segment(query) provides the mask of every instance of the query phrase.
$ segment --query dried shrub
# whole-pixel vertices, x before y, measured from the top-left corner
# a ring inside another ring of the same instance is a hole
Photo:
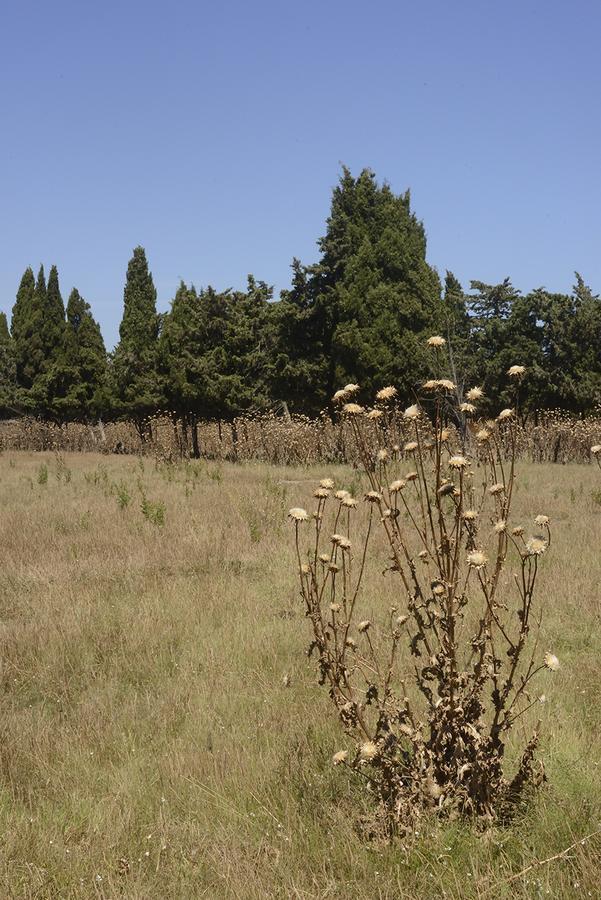
[[[536,755],[540,726],[534,726],[521,748],[509,744],[516,722],[541,699],[531,694],[531,682],[543,668],[554,670],[560,665],[554,654],[541,652],[538,639],[542,613],[535,603],[535,586],[540,562],[551,541],[549,518],[537,515],[531,535],[512,520],[518,416],[517,398],[525,367],[516,366],[509,370],[516,386],[516,405],[486,423],[471,424],[482,391],[472,388],[460,408],[453,408],[454,384],[444,377],[425,382],[423,400],[398,413],[394,387],[381,389],[371,411],[354,402],[357,385],[348,385],[334,396],[352,436],[369,487],[361,502],[325,478],[315,490],[316,508],[312,516],[300,507],[289,510],[295,529],[301,593],[312,632],[310,651],[318,657],[320,683],[326,686],[352,747],[334,755],[334,762],[357,773],[376,799],[380,820],[387,835],[414,825],[416,818],[429,808],[448,816],[474,816],[483,824],[508,817],[529,788],[538,785],[544,776]],[[377,553],[375,534],[380,528],[387,556],[384,574],[396,579],[394,604],[382,603],[371,619],[365,614],[364,581],[369,569],[372,592]],[[470,445],[479,459],[478,469],[465,448]],[[436,354],[445,343],[429,343]],[[460,427],[447,427],[451,417]]]

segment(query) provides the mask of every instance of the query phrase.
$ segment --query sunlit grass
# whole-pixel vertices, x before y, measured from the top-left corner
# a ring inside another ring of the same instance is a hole
[[[598,838],[512,882],[511,875],[601,827],[600,749],[601,651],[601,508],[592,497],[600,482],[597,466],[521,466],[515,503],[526,519],[542,511],[553,520],[553,549],[542,568],[539,596],[546,608],[543,643],[561,658],[561,671],[543,675],[542,747],[549,783],[513,825],[481,835],[465,827],[429,824],[409,841],[389,847],[364,842],[357,827],[361,801],[354,782],[330,762],[341,736],[305,653],[308,634],[297,592],[288,507],[309,501],[316,478],[330,475],[358,494],[357,472],[332,466],[309,469],[208,463],[162,466],[132,458],[66,455],[61,464],[50,454],[5,453],[0,459],[2,558],[0,606],[2,693],[0,752],[0,895],[12,898],[163,898],[212,897],[382,898],[598,896]],[[143,499],[164,510],[162,524],[143,512]]]

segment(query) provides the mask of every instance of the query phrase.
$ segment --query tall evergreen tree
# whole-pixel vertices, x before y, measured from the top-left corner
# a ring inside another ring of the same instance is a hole
[[[90,421],[101,413],[106,402],[105,389],[107,362],[104,342],[98,325],[92,315],[90,306],[74,288],[69,297],[66,312],[67,319],[54,366],[51,371],[50,390],[54,414],[62,420]]]
[[[32,268],[28,266],[23,275],[17,293],[15,303],[12,310],[11,331],[13,342],[17,385],[21,389],[26,389],[31,386],[31,381],[29,369],[29,347],[32,330],[32,322],[34,311],[35,280]]]
[[[0,416],[5,417],[14,413],[16,400],[16,369],[14,351],[14,343],[9,331],[6,314],[1,311],[0,316]]]
[[[128,265],[124,295],[124,309],[120,329],[120,341],[114,352],[111,368],[112,401],[115,413],[135,419],[141,432],[145,430],[144,421],[162,402],[157,366],[159,319],[156,309],[156,292],[144,249],[139,245],[134,251]]]
[[[335,188],[325,236],[318,242],[322,256],[318,265],[304,271],[303,315],[290,294],[284,296],[285,305],[279,315],[281,336],[296,326],[285,321],[286,311],[294,318],[305,318],[316,338],[309,366],[321,359],[324,368],[321,374],[320,395],[329,399],[335,388],[347,381],[358,381],[368,394],[386,382],[393,382],[408,397],[425,372],[424,338],[433,327],[438,327],[441,315],[440,286],[437,274],[426,262],[426,241],[424,228],[411,211],[409,192],[396,197],[386,184],[379,186],[372,172],[364,169],[356,179],[344,168],[339,185]],[[280,343],[277,372],[291,371],[299,367],[299,360],[287,367],[285,361],[286,348]]]

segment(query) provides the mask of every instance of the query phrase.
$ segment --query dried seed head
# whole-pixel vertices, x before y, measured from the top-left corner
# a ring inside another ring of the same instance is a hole
[[[479,442],[483,442],[487,441],[490,437],[490,432],[485,428],[481,428],[476,434],[476,438]]]
[[[557,671],[560,667],[560,663],[558,657],[554,654],[547,652],[544,657],[544,666],[551,671]]]
[[[330,610],[334,613],[338,613],[341,609],[341,605],[338,603],[331,603],[330,606]]]
[[[483,388],[477,386],[470,389],[466,392],[466,397],[468,401],[475,401],[481,399],[484,395]]]
[[[368,620],[364,620],[359,623],[357,627],[358,631],[361,633],[367,632],[371,626],[372,623]]]
[[[348,751],[344,750],[341,750],[333,755],[333,764],[338,765],[342,764],[346,762],[348,758]]]
[[[432,593],[436,596],[442,596],[445,592],[445,588],[443,583],[439,581],[433,581],[431,584]]]
[[[416,404],[414,404],[405,409],[403,416],[404,418],[413,420],[417,419],[420,415],[420,407]]]
[[[374,420],[380,418],[383,414],[381,410],[377,409],[371,409],[367,414],[367,418]]]
[[[330,491],[323,487],[319,487],[314,491],[313,496],[319,499],[327,499],[330,495]]]
[[[402,490],[406,486],[406,481],[402,479],[393,481],[390,485],[389,488],[390,493],[396,493]]]
[[[347,508],[357,508],[357,500],[351,496],[347,495],[341,500],[341,505]]]
[[[344,551],[350,551],[351,547],[351,543],[349,539],[345,538],[342,538],[339,542],[339,547]]]
[[[524,375],[526,370],[526,367],[522,365],[513,365],[507,370],[507,374],[511,377],[520,377]]]
[[[467,559],[468,564],[471,568],[480,569],[486,566],[488,559],[484,552],[479,550],[474,550],[468,554]]]
[[[289,509],[288,516],[292,521],[299,522],[307,521],[309,517],[307,511],[302,508],[297,507]]]
[[[466,468],[468,464],[467,459],[463,456],[458,455],[450,457],[448,465],[452,468],[457,469],[462,469]]]
[[[536,516],[534,520],[535,524],[536,524],[540,526],[547,526],[549,523],[549,517],[541,514]]]
[[[509,408],[504,408],[499,414],[496,421],[503,421],[509,419],[514,415],[513,410]]]
[[[308,564],[303,564],[300,566],[300,570],[301,574],[306,575],[310,574],[310,568]]]
[[[340,543],[344,540],[345,540],[344,536],[336,533],[331,536],[331,542],[335,545],[340,545]]]
[[[456,386],[454,382],[448,379],[438,379],[438,386],[444,390],[451,392],[455,390]]]
[[[346,399],[347,399],[348,395],[345,390],[340,389],[335,392],[332,398],[333,402],[341,402]]]
[[[599,445],[594,445],[590,448],[593,455],[596,455],[601,454],[601,444],[597,444]]]
[[[409,617],[408,615],[400,615],[396,620],[396,626],[401,627],[408,621]]]
[[[379,503],[382,499],[382,494],[376,491],[372,490],[364,494],[364,500],[371,503]]]
[[[322,488],[330,490],[334,488],[335,484],[332,478],[324,478],[320,480],[319,485]]]
[[[382,462],[388,459],[389,453],[388,455],[388,450],[384,448],[382,448],[378,450],[376,458],[377,458],[377,461]]]
[[[323,553],[319,555],[319,560],[323,563],[325,564],[330,562],[330,556],[327,554]]]
[[[378,753],[378,749],[376,744],[372,741],[367,741],[361,745],[360,750],[360,755],[361,759],[367,761],[371,761],[377,757]]]
[[[344,391],[348,394],[352,394],[358,392],[360,387],[358,384],[352,383],[348,384],[344,386]]]
[[[405,481],[408,482],[415,481],[418,477],[418,473],[414,471],[410,472],[405,475]]]
[[[335,574],[340,571],[340,567],[335,563],[331,562],[328,567],[328,569],[331,573]]]
[[[346,403],[343,407],[343,412],[349,415],[359,415],[364,412],[364,408],[358,404],[354,403]]]
[[[506,490],[502,483],[497,483],[492,485],[489,489],[489,493],[494,496],[502,493]]]
[[[344,489],[339,489],[341,490],[336,491],[335,495],[336,499],[340,500],[340,501],[344,499],[346,496],[350,496],[348,491]]]
[[[426,342],[428,346],[438,349],[444,347],[446,341],[441,335],[435,335],[428,338]]]
[[[423,387],[424,390],[435,390],[439,385],[438,386],[438,381],[433,379],[431,379],[424,382]]]
[[[414,441],[410,441],[405,444],[403,448],[404,453],[405,452],[413,452],[418,449],[418,443]]]
[[[419,551],[418,556],[421,559],[427,559],[429,555],[429,551],[424,549],[424,550]]]
[[[526,541],[526,550],[528,555],[533,556],[541,556],[546,550],[549,543],[541,537],[535,536]]]
[[[444,427],[441,431],[441,440],[443,443],[449,440],[449,439],[451,435],[450,430]]]
[[[474,404],[469,402],[462,402],[459,407],[460,411],[468,415],[474,414],[476,412],[476,408]]]
[[[520,526],[515,526],[517,527],[512,528],[511,533],[514,536],[519,537],[523,535],[524,533],[524,528]]]
[[[506,530],[507,524],[505,520],[498,520],[494,525],[494,532],[498,534],[504,533]]]
[[[393,386],[388,386],[379,390],[376,394],[376,399],[382,401],[386,401],[391,399],[397,395],[397,389]]]
[[[475,521],[478,517],[478,511],[471,509],[467,509],[469,510],[464,511],[462,516],[465,521]]]

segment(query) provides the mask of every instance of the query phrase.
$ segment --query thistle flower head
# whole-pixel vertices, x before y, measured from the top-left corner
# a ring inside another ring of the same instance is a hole
[[[367,741],[361,745],[360,750],[360,755],[361,759],[366,761],[370,761],[376,758],[378,754],[378,749],[376,744],[372,741]]]
[[[422,386],[424,390],[435,390],[438,386],[438,381],[434,379],[430,379],[425,382]]]
[[[418,418],[420,414],[420,407],[416,404],[414,404],[405,409],[403,416],[404,418],[414,420]]]
[[[418,472],[412,471],[405,475],[405,481],[408,482],[417,480],[418,476]]]
[[[382,448],[377,451],[376,457],[377,461],[382,462],[388,459],[389,453],[388,455],[388,450],[384,448]]]
[[[354,383],[350,383],[344,386],[344,391],[348,394],[353,394],[359,391],[360,386]]]
[[[558,658],[556,655],[549,652],[546,652],[544,656],[544,666],[551,671],[557,671],[560,667],[560,663]]]
[[[464,456],[458,455],[454,455],[456,456],[451,456],[448,462],[449,467],[460,470],[466,468],[468,464],[467,460]]]
[[[320,499],[324,499],[328,498],[330,494],[329,490],[323,487],[318,487],[313,494],[314,497]]]
[[[483,398],[484,392],[482,388],[478,386],[474,386],[476,387],[471,388],[466,392],[466,396],[467,400],[473,402]]]
[[[359,623],[357,627],[358,631],[361,633],[367,632],[371,626],[371,622],[368,620],[364,620]]]
[[[333,755],[332,759],[334,765],[338,765],[342,764],[346,762],[348,758],[348,751],[344,750],[340,750]]]
[[[507,374],[511,377],[520,377],[524,375],[526,370],[526,367],[522,365],[513,365],[507,370]]]
[[[292,520],[296,522],[300,522],[307,521],[309,517],[307,511],[304,509],[299,507],[295,507],[290,509],[288,513],[288,517]]]
[[[502,493],[506,490],[502,483],[497,483],[492,485],[489,489],[489,493],[494,496]]]
[[[485,428],[481,428],[476,434],[476,438],[479,442],[483,442],[487,441],[490,437],[490,432]]]
[[[501,411],[497,417],[497,421],[503,421],[507,420],[512,417],[514,413],[512,409],[506,408]]]
[[[352,402],[350,403],[345,403],[343,407],[343,412],[349,415],[359,415],[363,413],[365,409],[360,405]]]
[[[459,407],[460,411],[467,415],[471,415],[476,412],[476,408],[474,404],[470,402],[462,402]]]
[[[390,484],[389,489],[390,493],[396,493],[400,491],[405,487],[406,483],[404,479],[399,479],[394,481]]]
[[[469,510],[464,511],[462,516],[465,521],[475,521],[479,515],[477,511],[472,509],[467,509]]]
[[[507,527],[507,522],[502,519],[494,523],[493,529],[496,534],[500,534],[505,532]]]
[[[397,393],[397,389],[393,386],[386,386],[378,391],[376,394],[376,399],[380,401],[387,401],[395,397]]]
[[[439,335],[435,335],[428,338],[426,342],[428,346],[439,349],[445,346],[447,340]]]
[[[529,539],[526,543],[526,550],[528,555],[533,556],[541,556],[546,550],[549,544],[542,537],[534,536]]]
[[[450,392],[456,389],[456,386],[454,382],[448,379],[439,379],[437,383],[438,387]]]
[[[320,480],[319,485],[322,488],[330,490],[334,488],[335,484],[332,478],[324,478]]]
[[[343,507],[350,508],[357,508],[357,500],[349,494],[342,499],[341,504]]]
[[[486,555],[483,551],[479,550],[474,550],[468,554],[467,559],[468,565],[472,568],[477,569],[481,569],[487,565],[488,559]]]
[[[518,537],[522,536],[524,533],[524,528],[521,526],[517,526],[513,528],[512,527],[511,533],[513,536]]]
[[[418,443],[414,441],[410,441],[405,444],[403,448],[404,453],[405,452],[413,452],[418,449]]]
[[[539,525],[540,526],[547,526],[549,523],[549,517],[541,514],[542,515],[537,515],[534,520],[535,524]]]
[[[335,495],[336,499],[340,500],[340,501],[344,499],[345,497],[349,495],[349,491],[348,491],[344,489],[341,489],[336,491]]]
[[[347,399],[348,395],[345,390],[341,389],[335,392],[332,398],[333,402],[338,403],[336,402],[341,402],[346,399]]]
[[[367,492],[364,496],[364,500],[371,503],[379,503],[382,499],[382,494],[374,490],[372,490]]]
[[[601,454],[601,444],[596,444],[598,445],[594,445],[589,449],[591,450],[591,454],[596,455]]]
[[[375,420],[380,418],[383,414],[381,410],[377,409],[372,409],[367,413],[367,417],[371,420]]]

